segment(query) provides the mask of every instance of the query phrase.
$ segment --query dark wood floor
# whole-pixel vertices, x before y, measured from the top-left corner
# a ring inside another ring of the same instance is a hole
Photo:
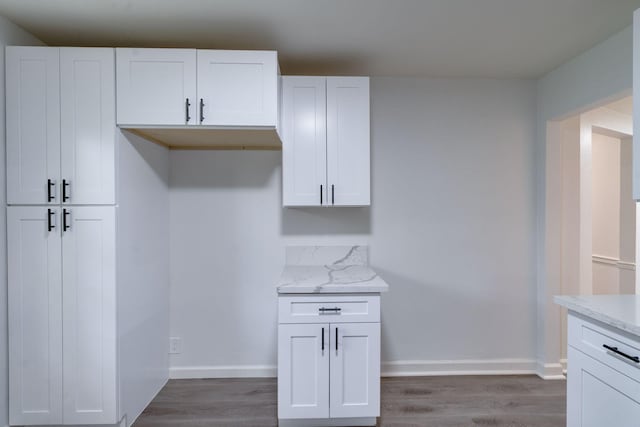
[[[382,379],[381,415],[377,426],[392,427],[451,427],[480,426],[538,427],[565,427],[566,381],[545,381],[533,376],[444,376],[439,377],[403,377]],[[277,426],[276,380],[272,379],[245,379],[171,380],[153,401],[135,423],[134,427],[168,426],[203,427],[268,427]]]

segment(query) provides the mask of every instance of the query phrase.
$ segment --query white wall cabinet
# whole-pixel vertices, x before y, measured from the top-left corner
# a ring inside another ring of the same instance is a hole
[[[117,422],[116,391],[116,365],[115,246],[115,207],[64,207],[11,206],[7,208],[8,228],[9,325],[10,419],[12,425],[76,424],[113,424]]]
[[[113,49],[98,48],[6,47],[7,123],[7,203],[11,205],[40,204],[115,204],[115,103],[114,58]]]
[[[278,120],[278,72],[277,53],[273,51],[237,51],[182,49],[117,48],[117,124],[126,127],[188,126],[194,125],[230,127],[276,127]]]
[[[379,312],[359,315],[369,318],[370,322],[354,322],[349,319],[354,303],[343,295],[338,298],[326,294],[314,296],[279,296],[278,359],[278,417],[281,425],[294,425],[302,420],[313,420],[314,425],[374,425],[380,412],[380,333]],[[294,307],[301,309],[315,308],[315,312],[304,312],[304,323],[286,323],[295,321],[295,316],[287,315],[289,308]],[[379,307],[378,296],[367,296],[367,301],[373,301],[373,306]],[[347,316],[341,319],[341,312]]]
[[[283,109],[282,113],[283,131],[283,206],[370,206],[370,112],[369,77],[325,77],[285,76],[283,80]]]
[[[624,427],[637,426],[640,418],[640,363],[625,356],[634,357],[640,356],[640,341],[631,338],[627,335],[591,321],[570,312],[568,328],[567,397],[567,427],[597,427],[613,423],[617,426]]]

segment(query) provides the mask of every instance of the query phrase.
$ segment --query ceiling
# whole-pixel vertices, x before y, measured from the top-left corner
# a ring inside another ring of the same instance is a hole
[[[532,78],[540,76],[631,24],[633,10],[640,7],[639,0],[269,0],[0,0],[0,13],[51,45],[189,47],[239,49],[278,49],[282,74],[360,74],[378,76]]]

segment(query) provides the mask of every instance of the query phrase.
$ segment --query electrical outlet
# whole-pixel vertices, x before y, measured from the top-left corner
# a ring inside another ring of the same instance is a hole
[[[181,339],[180,337],[170,337],[170,343],[169,354],[180,354],[182,350],[182,346]]]

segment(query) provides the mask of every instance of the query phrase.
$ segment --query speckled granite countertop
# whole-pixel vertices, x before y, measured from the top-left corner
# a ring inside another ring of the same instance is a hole
[[[571,311],[578,313],[603,323],[612,327],[617,328],[640,337],[640,295],[593,295],[589,296],[555,296],[554,301],[558,304],[565,307]]]
[[[368,265],[368,248],[364,246],[291,246],[286,248],[286,265],[277,284],[277,289],[279,294],[312,293],[379,293],[388,291],[388,284],[373,270]]]

